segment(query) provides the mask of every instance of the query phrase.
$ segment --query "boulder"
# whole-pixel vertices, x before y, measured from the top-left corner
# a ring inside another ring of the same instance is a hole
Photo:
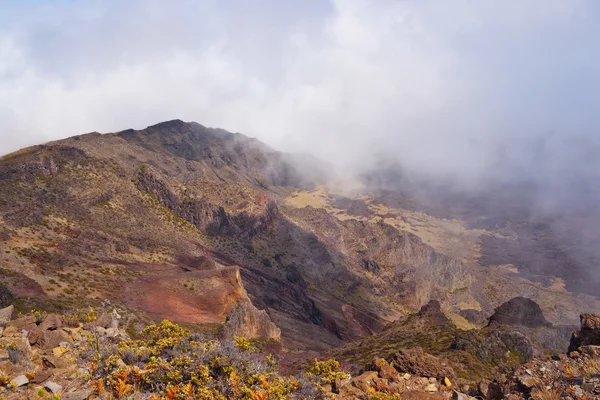
[[[24,375],[19,375],[11,380],[11,382],[16,388],[27,385],[29,382],[28,378]]]
[[[373,368],[379,372],[379,376],[384,379],[387,379],[392,382],[396,382],[400,381],[400,376],[396,369],[389,364],[385,359],[376,357],[373,361]]]
[[[352,379],[352,384],[359,389],[363,391],[368,392],[370,388],[371,388],[373,384],[375,379],[378,379],[378,373],[375,371],[368,371]]]
[[[332,386],[332,391],[335,393],[339,394],[341,389],[345,386],[350,384],[351,382],[351,378],[343,379],[339,379],[341,378],[337,377],[334,382]]]
[[[585,345],[580,347],[581,354],[587,355],[593,358],[600,358],[600,346],[594,345]]]
[[[42,383],[46,381],[52,376],[52,372],[45,370],[41,370],[43,371],[37,371],[30,381],[33,383]]]
[[[63,327],[64,325],[64,321],[62,317],[56,314],[49,314],[45,319],[39,326],[41,330],[55,330]]]
[[[530,299],[522,297],[515,297],[496,308],[494,313],[489,319],[489,325],[518,325],[532,328],[543,327],[548,327],[552,325],[546,320],[540,307],[536,302]]]
[[[580,330],[572,334],[568,352],[573,352],[578,350],[580,346],[586,346],[591,345],[596,346],[600,346],[600,315],[596,314],[580,314],[580,323],[581,327]]]
[[[36,323],[36,317],[32,316],[23,316],[25,317],[18,318],[9,322],[8,327],[13,327],[17,329],[18,331],[23,330],[31,331],[29,330],[33,329],[33,327],[37,326]]]
[[[265,310],[259,310],[249,301],[241,303],[230,312],[226,318],[226,322],[222,328],[222,333],[225,338],[232,338],[236,336],[242,336],[248,338],[263,338],[276,340],[280,340],[281,332],[279,328],[274,324]]]
[[[62,386],[54,382],[50,381],[48,381],[44,386],[44,388],[48,391],[53,394],[57,394],[58,393],[62,390]]]
[[[422,348],[417,347],[413,349],[402,350],[391,357],[393,362],[393,364],[398,371],[420,376],[428,376],[442,379],[446,377],[451,378],[455,376],[454,370],[442,360],[434,356],[424,352]]]
[[[11,305],[0,310],[0,322],[1,324],[4,320],[5,321],[7,322],[11,320],[14,312],[14,307],[15,306]]]
[[[436,325],[440,325],[446,323],[450,321],[442,311],[440,302],[436,300],[430,300],[428,303],[421,307],[421,308],[417,314],[420,317],[428,319],[432,324]]]
[[[86,389],[84,390],[80,390],[63,394],[61,397],[61,400],[86,400],[92,396],[93,392],[91,389]]]
[[[117,313],[116,309],[113,309],[112,313],[110,315],[110,323],[108,328],[111,329],[118,329],[120,320],[123,317]]]
[[[43,349],[46,350],[52,349],[60,346],[60,344],[66,341],[68,342],[70,339],[69,335],[65,332],[61,330],[47,330],[42,332],[42,337],[39,341],[37,345]]]

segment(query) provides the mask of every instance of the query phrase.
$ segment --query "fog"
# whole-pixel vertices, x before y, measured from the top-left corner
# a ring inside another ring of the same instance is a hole
[[[595,240],[595,222],[600,166],[599,112],[600,96],[600,26],[596,20],[600,4],[592,0],[468,1],[320,0],[247,2],[242,0],[216,1],[58,1],[0,2],[0,155],[25,146],[91,131],[109,132],[143,127],[176,118],[250,135],[282,151],[313,153],[352,177],[393,165],[403,175],[442,182],[455,190],[476,193],[497,186],[523,182],[536,189],[527,204],[540,213],[560,211],[588,221],[581,244]]]
[[[359,169],[384,157],[401,161],[405,167],[429,174],[443,174],[469,186],[490,170],[496,174],[528,171],[552,177],[567,167],[588,172],[591,149],[600,146],[596,106],[599,100],[600,28],[593,19],[600,7],[594,1],[451,1],[368,1],[354,0],[278,2],[273,0],[251,5],[240,0],[166,3],[161,1],[103,1],[1,2],[0,12],[0,154],[32,144],[91,131],[111,131],[148,126],[160,121],[178,118],[251,135],[280,150],[313,153],[347,169]]]

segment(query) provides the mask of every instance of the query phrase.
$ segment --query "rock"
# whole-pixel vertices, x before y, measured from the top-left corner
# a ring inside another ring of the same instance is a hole
[[[392,392],[392,390],[387,379],[377,377],[373,379],[373,387],[374,387],[376,391],[383,392],[388,392],[388,393]]]
[[[495,382],[488,384],[488,390],[486,395],[486,399],[489,400],[500,400],[504,399],[504,394],[501,387]]]
[[[431,383],[430,383],[425,387],[425,391],[430,392],[437,392],[438,390],[437,386],[435,384]]]
[[[438,325],[446,323],[450,321],[442,311],[440,302],[436,300],[430,300],[426,305],[422,306],[420,310],[417,315],[421,317],[427,318],[432,324]]]
[[[265,338],[279,341],[281,337],[281,330],[273,323],[265,310],[258,310],[250,301],[240,303],[240,304],[227,314],[226,321],[222,328],[222,333],[225,338],[232,338],[236,336],[242,336],[250,339],[255,338]]]
[[[399,382],[400,378],[399,374],[395,368],[390,365],[387,361],[382,358],[374,358],[373,364],[376,370],[379,371],[379,376],[384,379],[388,379],[390,381],[395,382]]]
[[[86,400],[92,395],[93,391],[91,389],[87,389],[85,390],[81,390],[63,394],[61,397],[61,400]]]
[[[109,328],[119,329],[119,322],[122,317],[117,313],[116,309],[113,309],[112,313],[110,315],[111,320],[109,326]]]
[[[586,345],[580,347],[581,354],[587,355],[594,358],[596,357],[600,357],[600,346],[594,345]]]
[[[406,373],[401,377],[405,380],[409,380],[411,378],[411,374],[407,373]]]
[[[53,394],[56,394],[62,390],[62,386],[54,382],[50,381],[48,381],[44,386],[44,388]]]
[[[28,338],[30,345],[35,345],[42,346],[42,345],[44,341],[44,333],[39,326],[35,326],[37,327],[34,327],[29,331]]]
[[[536,386],[540,381],[539,379],[532,376],[523,376],[519,378],[519,383],[524,387],[527,389],[530,389]]]
[[[452,397],[453,400],[476,400],[476,398],[470,396],[460,392],[454,391]]]
[[[337,377],[334,382],[332,392],[335,393],[339,394],[341,389],[345,386],[351,383],[351,378],[343,379],[339,379],[341,378]]]
[[[115,338],[119,336],[119,329],[117,328],[109,327],[111,328],[107,328],[104,333],[107,338]]]
[[[465,309],[467,310],[462,310],[458,313],[463,317],[469,322],[473,324],[481,326],[486,324],[487,322],[487,317],[484,311],[481,311],[473,309]]]
[[[368,391],[371,386],[372,386],[374,379],[378,378],[378,373],[375,371],[368,371],[352,379],[352,384],[356,387],[364,391]]]
[[[65,348],[61,347],[54,347],[52,351],[54,356],[57,357],[59,357],[67,351]]]
[[[33,383],[42,383],[49,379],[52,375],[52,373],[48,371],[37,371],[30,381]]]
[[[56,314],[49,314],[45,319],[40,326],[39,326],[41,330],[45,331],[46,330],[55,330],[60,328],[64,325],[64,321],[62,317]]]
[[[364,394],[360,389],[352,385],[345,385],[340,389],[339,398],[344,399],[349,399],[360,398],[359,396],[365,395]]]
[[[14,307],[15,306],[11,305],[10,306],[0,309],[0,323],[5,322],[3,321],[7,322],[11,320],[14,312]]]
[[[581,355],[582,354],[577,351],[570,351],[569,353],[569,357],[575,359],[575,358],[579,358]]]
[[[61,343],[70,340],[69,335],[62,330],[45,330],[47,331],[40,331],[43,332],[43,337],[42,342],[37,344],[43,349],[48,350],[53,349],[60,346]]]
[[[34,326],[38,326],[36,324],[36,318],[33,316],[26,316],[10,321],[8,325],[9,327],[13,327],[17,329],[17,331],[24,330],[30,331]]]
[[[479,382],[478,386],[478,390],[481,395],[485,397],[487,394],[489,389],[488,382],[487,382],[484,380],[483,380]]]
[[[445,377],[454,377],[455,375],[454,370],[440,359],[434,356],[424,352],[421,348],[413,348],[415,349],[402,350],[394,355],[392,358],[394,366],[397,370],[420,376],[430,376],[438,379],[442,379]]]
[[[11,380],[11,382],[16,388],[27,385],[29,382],[28,378],[24,375],[20,375]]]
[[[8,337],[16,335],[19,331],[16,327],[12,326],[7,326],[3,331],[3,336]]]
[[[99,318],[91,323],[91,327],[100,327],[105,328],[105,329],[110,327],[112,320],[111,316],[109,314],[103,313],[102,313]]]
[[[42,364],[44,367],[45,368],[52,368],[52,369],[56,368],[56,365],[53,358],[46,356],[47,357],[42,357]]]
[[[80,332],[80,328],[74,328],[64,327],[63,326],[62,331],[69,335],[74,342],[79,342],[83,340],[82,336]]]
[[[573,333],[568,350],[569,353],[578,350],[579,347],[589,345],[600,346],[600,315],[596,314],[580,314],[580,331]]]
[[[595,390],[596,386],[596,384],[591,382],[586,382],[588,383],[583,383],[581,384],[581,388],[585,391],[589,392],[593,392]]]
[[[489,319],[489,325],[519,325],[532,328],[541,327],[547,327],[552,325],[546,320],[540,307],[536,302],[530,299],[522,297],[515,297],[496,308],[494,313]]]
[[[46,356],[42,356],[43,364],[46,368],[65,368],[69,366],[70,364],[69,360],[65,357],[57,357],[53,355],[44,355]]]

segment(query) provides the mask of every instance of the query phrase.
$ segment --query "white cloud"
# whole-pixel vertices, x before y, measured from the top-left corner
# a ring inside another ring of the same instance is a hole
[[[179,118],[250,134],[287,151],[311,151],[340,162],[364,166],[380,154],[392,155],[416,169],[473,177],[497,162],[498,148],[504,148],[517,164],[524,157],[513,150],[552,130],[562,139],[577,132],[595,141],[592,135],[598,127],[596,108],[600,88],[594,79],[598,65],[598,30],[589,10],[596,6],[592,1],[462,2],[334,0],[330,3],[265,1],[263,9],[234,0],[219,2],[58,2],[4,7],[5,21],[0,21],[0,154],[31,144],[90,131],[109,131],[143,127],[163,120]]]

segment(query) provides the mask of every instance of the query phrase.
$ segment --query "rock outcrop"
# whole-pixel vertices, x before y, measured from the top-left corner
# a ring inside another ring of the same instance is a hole
[[[425,353],[422,348],[413,348],[415,349],[402,350],[392,356],[390,360],[398,371],[415,375],[433,377],[441,379],[445,377],[454,377],[455,375],[454,370],[442,360],[430,354]]]
[[[537,303],[530,299],[522,297],[515,297],[496,308],[494,314],[490,317],[489,322],[490,325],[496,324],[499,325],[518,325],[532,328],[552,326],[547,320],[546,320],[540,307]]]
[[[596,314],[587,314],[585,313],[580,315],[581,327],[579,331],[573,333],[569,347],[569,352],[578,350],[582,346],[600,346],[600,315]]]
[[[249,339],[258,338],[263,338],[275,340],[280,340],[281,336],[281,331],[271,320],[266,311],[257,309],[249,300],[241,303],[228,314],[226,321],[222,328],[223,337],[230,339],[238,336],[242,336]]]

